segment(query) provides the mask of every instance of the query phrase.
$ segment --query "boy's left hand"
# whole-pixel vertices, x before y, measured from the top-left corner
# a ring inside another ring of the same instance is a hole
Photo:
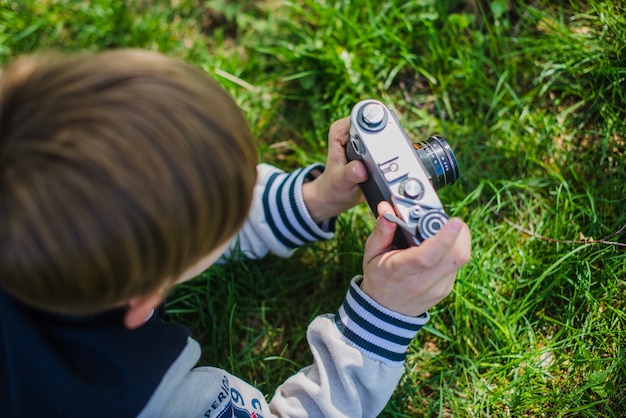
[[[312,218],[317,222],[336,216],[356,205],[364,201],[363,197],[358,184],[367,180],[367,170],[361,161],[355,161],[347,162],[345,150],[349,135],[350,119],[346,117],[333,123],[329,130],[329,136],[328,153],[325,171],[315,180],[303,185],[303,197]]]

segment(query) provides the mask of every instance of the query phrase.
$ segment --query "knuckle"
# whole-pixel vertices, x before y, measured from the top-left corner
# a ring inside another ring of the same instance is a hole
[[[423,255],[421,255],[413,258],[413,268],[417,270],[428,270],[434,268],[437,264],[437,260],[434,259],[434,258]]]
[[[459,268],[464,265],[468,263],[471,259],[471,251],[468,249],[458,250],[453,259],[453,264]]]
[[[414,297],[422,297],[430,292],[430,289],[426,286],[422,284],[416,283],[414,283],[412,289],[411,287],[410,295]]]
[[[455,275],[450,276],[452,277],[447,278],[442,281],[442,285],[438,287],[437,293],[437,297],[441,300],[445,298],[450,295],[454,286],[455,280]]]

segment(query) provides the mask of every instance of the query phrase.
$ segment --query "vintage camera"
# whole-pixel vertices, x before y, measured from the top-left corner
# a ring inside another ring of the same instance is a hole
[[[350,118],[350,136],[346,149],[347,161],[360,160],[366,165],[369,176],[368,180],[360,185],[367,201],[375,216],[378,216],[376,206],[382,200],[389,201],[397,214],[385,217],[398,225],[394,243],[398,248],[420,245],[423,241],[437,233],[449,218],[444,211],[436,190],[455,182],[459,175],[456,159],[447,141],[443,137],[433,136],[422,142],[411,142],[393,112],[380,102],[375,100],[365,100],[356,104],[352,110]]]

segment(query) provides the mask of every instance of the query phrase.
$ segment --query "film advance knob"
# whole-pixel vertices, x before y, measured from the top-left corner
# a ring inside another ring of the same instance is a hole
[[[422,216],[418,222],[418,227],[417,229],[423,240],[435,235],[443,226],[448,221],[448,217],[443,211],[439,210],[427,210]]]
[[[386,120],[386,113],[385,108],[381,105],[377,103],[368,103],[362,108],[361,115],[359,122],[364,128],[371,130],[376,130],[381,129],[383,124]]]

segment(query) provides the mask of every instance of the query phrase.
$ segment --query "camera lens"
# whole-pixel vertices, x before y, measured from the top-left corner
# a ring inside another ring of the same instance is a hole
[[[442,188],[447,185],[453,184],[457,179],[459,175],[459,171],[456,159],[446,139],[442,137],[432,136],[426,140],[413,143],[414,149],[424,168],[429,175],[433,186],[436,190]]]

